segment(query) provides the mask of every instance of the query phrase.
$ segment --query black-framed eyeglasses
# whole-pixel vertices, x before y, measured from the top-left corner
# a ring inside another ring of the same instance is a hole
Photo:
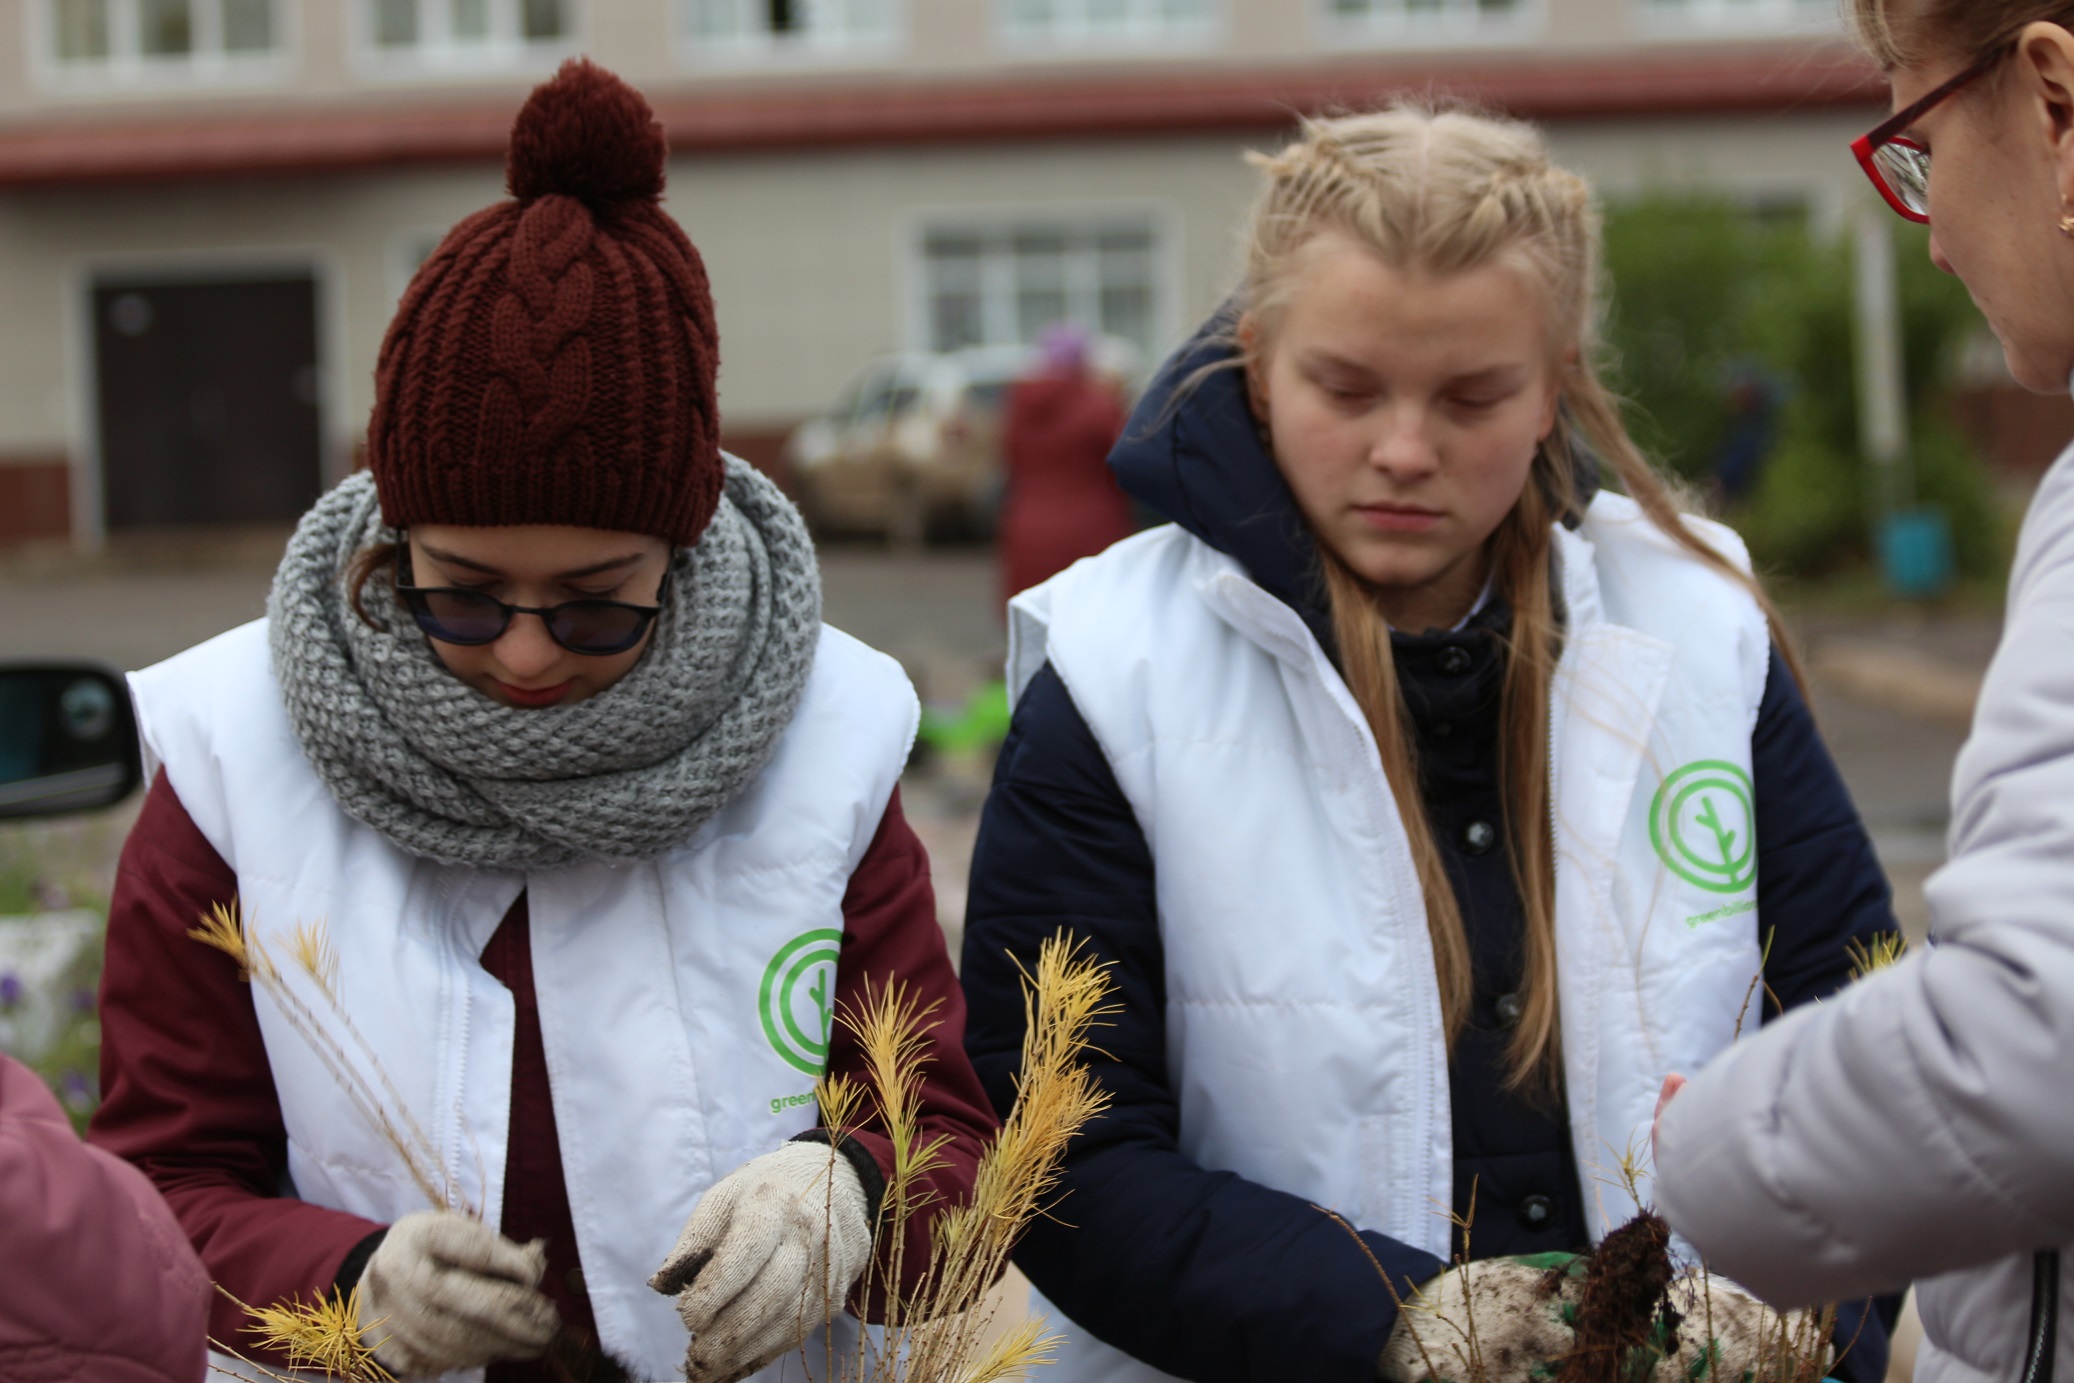
[[[2014,41],[1997,49],[1852,143],[1852,150],[1864,171],[1891,208],[1906,219],[1928,225],[1928,186],[1931,152],[1903,134],[1932,109],[1986,73],[2015,49]]]
[[[488,645],[503,636],[515,615],[533,615],[540,618],[551,639],[566,651],[585,656],[607,656],[624,652],[639,643],[663,608],[602,599],[580,599],[542,608],[510,605],[483,592],[459,588],[430,588],[414,586],[407,548],[398,549],[396,592],[422,632],[436,641],[465,646]],[[658,598],[667,598],[670,576],[666,573]]]

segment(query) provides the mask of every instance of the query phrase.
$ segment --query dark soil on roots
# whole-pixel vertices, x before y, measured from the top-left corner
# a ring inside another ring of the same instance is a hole
[[[1667,1297],[1673,1274],[1669,1251],[1670,1234],[1666,1223],[1654,1213],[1645,1213],[1608,1235],[1592,1255],[1581,1294],[1575,1331],[1575,1351],[1560,1370],[1563,1383],[1629,1383],[1632,1363],[1640,1357],[1653,1366],[1656,1358],[1676,1351],[1679,1317]]]

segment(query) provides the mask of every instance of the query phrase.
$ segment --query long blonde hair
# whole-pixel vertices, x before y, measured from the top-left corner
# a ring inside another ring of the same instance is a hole
[[[1579,464],[1605,467],[1654,524],[1703,564],[1747,586],[1763,607],[1781,649],[1787,646],[1777,615],[1753,581],[1699,538],[1683,521],[1665,484],[1629,437],[1617,402],[1598,376],[1600,222],[1585,181],[1551,164],[1540,133],[1524,123],[1402,104],[1379,112],[1305,122],[1300,139],[1273,157],[1259,159],[1267,181],[1254,215],[1244,280],[1236,304],[1255,369],[1269,349],[1307,245],[1324,230],[1350,234],[1398,272],[1443,277],[1498,261],[1512,265],[1543,297],[1563,396],[1555,429],[1537,455],[1521,496],[1490,541],[1492,590],[1513,612],[1500,708],[1499,775],[1507,811],[1509,856],[1525,914],[1523,1007],[1508,1050],[1508,1085],[1544,1094],[1559,1089],[1561,1069],[1554,924],[1554,852],[1549,776],[1549,689],[1561,646],[1562,622],[1551,574],[1552,527],[1575,508]],[[1424,895],[1449,1048],[1467,1024],[1474,994],[1470,950],[1460,910],[1421,799],[1416,748],[1396,671],[1390,635],[1373,590],[1321,543],[1319,551],[1343,675],[1373,732],[1409,841]]]

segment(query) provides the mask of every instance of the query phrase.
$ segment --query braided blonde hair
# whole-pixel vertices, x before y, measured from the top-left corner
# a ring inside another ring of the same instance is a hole
[[[1616,401],[1597,374],[1601,226],[1586,182],[1551,163],[1541,134],[1528,124],[1458,111],[1399,105],[1378,112],[1305,122],[1299,139],[1274,157],[1255,157],[1267,180],[1252,223],[1244,280],[1235,303],[1249,371],[1260,374],[1303,263],[1302,253],[1322,231],[1349,234],[1397,272],[1444,278],[1498,261],[1514,267],[1542,298],[1562,397],[1556,428],[1537,455],[1521,496],[1490,541],[1493,591],[1508,602],[1513,615],[1500,715],[1500,780],[1506,802],[1509,856],[1525,912],[1523,1007],[1508,1052],[1509,1085],[1542,1095],[1560,1088],[1561,1069],[1554,930],[1554,863],[1548,770],[1549,688],[1563,636],[1551,580],[1552,525],[1575,509],[1578,462],[1603,463],[1651,521],[1702,563],[1749,586],[1764,608],[1781,649],[1787,646],[1777,616],[1756,585],[1685,525],[1663,481],[1629,437]],[[1468,1022],[1473,995],[1470,952],[1461,914],[1420,796],[1417,758],[1386,624],[1372,589],[1321,542],[1318,546],[1343,673],[1372,730],[1409,839],[1425,900],[1449,1046]]]

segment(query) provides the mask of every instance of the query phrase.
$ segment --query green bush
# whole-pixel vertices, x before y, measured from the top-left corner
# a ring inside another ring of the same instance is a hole
[[[1629,401],[1630,426],[1638,442],[1671,471],[1692,481],[1708,476],[1728,428],[1728,387],[1736,371],[1758,368],[1783,388],[1769,457],[1753,496],[1722,516],[1743,533],[1761,567],[1780,574],[1814,578],[1866,563],[1877,505],[1872,468],[1859,452],[1852,267],[1848,243],[1816,237],[1802,216],[1757,215],[1731,201],[1701,196],[1653,196],[1610,208],[1605,241],[1612,302],[1607,333],[1615,385]],[[1964,575],[1992,575],[2006,562],[2008,534],[1984,467],[1949,421],[1952,362],[1961,343],[1982,325],[1962,285],[1930,264],[1923,231],[1896,225],[1904,373],[1910,408],[1912,499],[1942,508],[1952,524],[1957,565]]]

